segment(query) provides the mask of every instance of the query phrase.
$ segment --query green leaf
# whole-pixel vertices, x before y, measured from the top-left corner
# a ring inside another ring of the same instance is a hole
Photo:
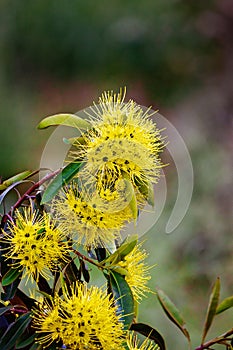
[[[51,182],[48,186],[43,195],[42,198],[41,204],[43,204],[49,202],[58,192],[62,187],[63,186],[69,182],[77,173],[79,171],[82,164],[81,162],[73,162],[69,164],[62,170],[62,172],[57,175]]]
[[[25,171],[23,172],[22,172],[4,181],[0,185],[0,191],[3,190],[4,190],[10,186],[11,185],[15,183],[25,179],[26,178],[33,173],[30,171]]]
[[[112,272],[113,271],[114,271],[124,276],[127,276],[129,274],[127,270],[126,269],[119,266],[113,266],[110,268]]]
[[[12,309],[14,307],[12,305],[8,305],[8,306],[0,308],[0,316],[1,316],[6,312]]]
[[[21,280],[20,279],[21,275],[15,280],[14,281],[14,282],[4,287],[4,293],[2,293],[2,299],[5,301],[7,301],[13,298],[18,290],[18,286],[19,286]]]
[[[64,137],[63,140],[64,143],[67,144],[71,145],[76,144],[77,147],[77,145],[81,145],[85,144],[85,140],[81,135],[80,137],[76,137],[70,138],[68,139]]]
[[[166,350],[165,342],[163,338],[159,332],[150,326],[142,323],[134,323],[130,326],[130,330],[136,331],[137,332],[152,340],[159,346],[160,350]]]
[[[154,191],[153,184],[150,182],[148,182],[148,191],[147,200],[148,204],[154,207]]]
[[[210,327],[212,323],[213,319],[216,314],[217,307],[219,302],[220,290],[220,280],[221,279],[217,278],[215,283],[212,289],[210,297],[205,321],[204,326],[202,338],[202,343],[204,342],[205,338]]]
[[[225,298],[218,306],[216,310],[216,314],[219,314],[228,309],[232,307],[233,307],[233,296],[232,296]]]
[[[50,116],[49,116],[45,118],[39,123],[38,128],[39,129],[44,129],[50,127],[50,126],[63,125],[86,130],[91,127],[91,124],[86,120],[81,118],[74,114],[58,114]]]
[[[9,326],[3,335],[0,340],[0,349],[3,350],[10,350],[15,344],[17,340],[23,333],[24,332],[31,321],[31,313],[28,313],[21,316],[13,323]]]
[[[25,338],[25,335],[22,336],[17,340],[15,349],[22,349],[29,345],[33,342],[35,341],[36,335],[37,334],[33,334],[27,338],[26,336]]]
[[[107,264],[105,263],[112,264],[116,264],[120,261],[121,261],[133,250],[136,245],[138,241],[138,237],[137,235],[133,235],[129,237],[127,237],[127,238],[122,244],[114,253],[109,256],[104,260],[101,261],[101,264]]]
[[[161,289],[157,289],[157,296],[160,303],[163,309],[168,317],[182,332],[188,340],[190,344],[190,336],[188,331],[186,328],[185,323],[179,311],[172,301],[169,298]]]
[[[9,285],[17,279],[22,273],[22,271],[20,271],[17,269],[10,268],[10,270],[3,276],[2,281],[2,285],[3,287]]]
[[[147,201],[149,205],[153,206],[154,208],[154,191],[153,184],[149,181],[148,181],[145,183],[144,183],[137,181],[136,184],[140,193],[142,194]]]
[[[125,188],[126,200],[128,201],[130,209],[131,209],[132,215],[134,220],[136,221],[138,214],[138,210],[137,201],[133,185],[132,183],[126,174],[123,173],[122,176],[123,174],[125,184]]]
[[[116,272],[112,271],[111,271],[109,275],[110,288],[113,295],[117,309],[118,316],[119,315],[121,315],[121,321],[123,322],[125,331],[126,329],[127,331],[132,323],[134,316],[134,302],[132,293],[130,288],[124,277],[120,274]]]

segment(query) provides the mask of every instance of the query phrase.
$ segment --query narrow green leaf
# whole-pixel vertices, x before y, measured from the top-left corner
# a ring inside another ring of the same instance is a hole
[[[154,191],[153,184],[150,182],[148,182],[148,195],[147,200],[148,204],[154,207]]]
[[[0,349],[3,350],[10,350],[15,344],[17,340],[23,333],[24,332],[31,321],[31,315],[32,314],[28,313],[21,316],[13,323],[8,327],[6,331],[3,335],[0,340]]]
[[[21,279],[21,274],[19,277],[10,284],[4,287],[4,293],[2,293],[2,299],[5,301],[7,301],[13,298],[18,290],[18,287],[20,283]]]
[[[168,317],[182,332],[188,340],[190,343],[190,336],[188,331],[186,328],[185,323],[179,311],[172,301],[169,298],[161,289],[157,289],[157,296],[160,303],[163,309]]]
[[[233,296],[232,296],[225,298],[218,306],[216,310],[216,314],[219,314],[228,309],[232,307],[233,307]]]
[[[17,269],[10,268],[10,270],[3,276],[2,281],[2,285],[3,287],[9,285],[17,279],[22,273],[22,271],[20,271]]]
[[[44,204],[50,201],[58,192],[58,191],[74,177],[80,169],[82,163],[78,162],[72,162],[67,165],[62,171],[62,172],[57,175],[51,182],[48,186],[43,195],[42,198],[41,204]]]
[[[151,182],[147,182],[146,184],[143,184],[139,187],[138,188],[140,192],[144,197],[147,200],[148,204],[154,207],[154,191],[153,186]]]
[[[102,264],[107,264],[105,263],[112,264],[116,264],[120,261],[121,261],[133,250],[136,245],[138,241],[138,237],[137,235],[133,235],[129,237],[127,237],[127,238],[122,244],[114,253],[109,256],[104,260],[101,261]]]
[[[160,350],[166,350],[165,342],[163,338],[159,332],[150,326],[142,323],[134,323],[130,326],[130,330],[136,331],[137,332],[152,340],[159,346]]]
[[[124,276],[127,276],[129,274],[127,270],[119,266],[114,266],[110,268],[111,270],[116,272]]]
[[[17,340],[16,344],[15,349],[23,349],[27,346],[31,344],[31,343],[35,341],[36,335],[37,334],[32,334],[32,335],[28,337],[24,335],[20,337]]]
[[[132,323],[134,316],[134,302],[132,293],[130,288],[124,277],[120,274],[116,272],[111,271],[109,275],[109,279],[111,291],[113,295],[117,309],[118,315],[121,315],[121,321],[123,322],[125,331],[126,329],[127,331]]]
[[[133,185],[131,181],[127,178],[125,174],[123,174],[125,184],[125,188],[126,200],[128,201],[130,209],[131,209],[133,219],[136,220],[138,215],[138,210],[137,201]]]
[[[204,341],[206,336],[209,329],[216,314],[217,307],[219,302],[220,290],[220,280],[221,279],[217,278],[215,283],[212,289],[210,297],[205,321],[204,326],[202,338],[202,344]]]
[[[3,190],[4,190],[14,183],[18,182],[19,181],[23,180],[29,176],[29,175],[33,173],[30,171],[26,171],[22,172],[4,181],[0,185],[0,191]]]
[[[75,144],[77,145],[81,145],[85,144],[85,140],[81,135],[80,137],[76,137],[70,138],[68,139],[64,137],[63,140],[64,143],[67,144],[71,145]]]
[[[144,197],[147,200],[148,204],[154,207],[154,191],[153,184],[149,181],[147,181],[143,182],[139,180],[141,179],[135,178],[135,183],[139,191]]]
[[[8,305],[8,306],[0,308],[0,316],[1,316],[6,312],[13,308],[13,306],[12,305]]]
[[[39,123],[38,128],[39,129],[44,129],[50,127],[50,126],[63,125],[86,130],[91,127],[91,124],[86,120],[81,118],[74,114],[58,114],[50,116],[49,116],[45,118]]]
[[[138,235],[134,234],[136,235],[132,235],[126,238],[121,245],[117,250],[123,259],[126,255],[127,255],[133,250],[136,245],[138,241]]]

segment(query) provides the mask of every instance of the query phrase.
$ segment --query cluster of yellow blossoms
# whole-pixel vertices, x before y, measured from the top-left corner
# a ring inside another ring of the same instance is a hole
[[[113,306],[108,296],[101,289],[92,286],[88,289],[85,284],[78,284],[72,288],[70,295],[67,290],[61,298],[57,295],[51,303],[47,303],[35,312],[36,325],[39,329],[39,333],[43,333],[40,342],[49,345],[55,340],[62,340],[68,349],[110,349],[121,349],[123,333],[123,329],[118,316],[116,316],[116,310]]]
[[[73,161],[82,160],[83,166],[79,172],[75,188],[69,188],[56,199],[53,204],[53,209],[59,220],[65,221],[64,230],[71,235],[76,234],[79,243],[84,245],[105,246],[120,236],[120,232],[127,222],[134,220],[137,215],[137,210],[144,206],[148,199],[152,184],[158,181],[162,164],[159,156],[164,144],[160,132],[153,121],[149,118],[152,114],[149,109],[145,111],[132,100],[124,104],[125,93],[115,94],[111,92],[106,92],[100,97],[98,105],[94,104],[89,115],[91,127],[88,131],[82,133],[82,143],[80,137],[73,141],[72,150],[69,154]],[[80,189],[82,195],[77,195]]]
[[[98,105],[94,104],[90,118],[91,128],[82,133],[82,142],[78,139],[73,143],[70,155],[74,161],[81,160],[83,165],[74,182],[65,188],[52,202],[50,215],[46,213],[42,215],[29,209],[15,212],[15,222],[9,225],[9,230],[5,235],[3,241],[7,246],[5,256],[12,261],[11,266],[23,272],[23,276],[30,277],[38,282],[40,276],[49,279],[52,271],[61,270],[71,259],[72,243],[81,244],[86,248],[107,248],[120,239],[120,233],[126,223],[136,219],[137,213],[148,201],[149,192],[152,184],[157,183],[162,165],[159,155],[164,145],[159,131],[151,120],[149,110],[145,111],[133,101],[124,104],[125,93],[114,94],[110,92],[102,95]],[[54,341],[62,348],[76,350],[122,350],[127,348],[131,350],[154,350],[159,348],[147,339],[140,345],[135,337],[123,328],[120,315],[118,315],[116,306],[105,290],[93,286],[89,288],[81,281],[68,287],[63,287],[63,295],[55,293],[52,299],[44,299],[33,312],[33,326],[38,334],[37,342],[47,349]],[[146,284],[150,278],[149,271],[150,267],[145,264],[146,252],[141,249],[141,244],[137,244],[117,265],[127,271],[125,279],[131,289],[134,300],[138,302],[146,292],[150,291]]]
[[[93,286],[88,289],[85,284],[77,284],[71,288],[70,292],[66,291],[61,299],[57,294],[51,302],[46,302],[39,307],[34,313],[34,324],[38,330],[42,335],[39,339],[39,343],[49,346],[52,342],[61,340],[66,346],[65,348],[71,350],[94,350],[98,349],[115,350],[124,350],[126,341],[129,350],[159,350],[159,347],[146,339],[141,346],[134,336],[129,331],[125,336],[125,332],[120,321],[120,316],[117,316],[116,309],[112,302],[103,290]]]
[[[16,210],[16,222],[9,225],[9,233],[5,233],[3,243],[10,243],[6,249],[5,256],[10,259],[13,259],[12,267],[23,271],[23,277],[29,278],[38,281],[40,275],[47,279],[51,276],[50,271],[55,271],[57,268],[57,264],[63,261],[65,264],[68,260],[67,255],[70,249],[64,234],[59,228],[55,227],[55,225],[48,214],[44,212],[42,216],[41,216],[35,211],[34,213],[30,207],[21,212]]]

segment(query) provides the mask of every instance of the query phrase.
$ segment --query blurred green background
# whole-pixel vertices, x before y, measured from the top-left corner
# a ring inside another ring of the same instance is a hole
[[[107,1],[49,0],[1,0],[0,5],[0,114],[1,122],[0,146],[1,152],[0,175],[5,178],[25,169],[38,169],[42,150],[52,130],[38,131],[35,127],[44,116],[61,112],[74,112],[92,104],[105,89],[116,90],[120,87],[127,86],[127,98],[132,98],[142,105],[151,105],[172,122],[184,139],[192,157],[195,180],[193,196],[189,210],[181,225],[170,235],[165,235],[165,226],[176,197],[177,187],[177,178],[175,166],[172,162],[165,170],[168,186],[168,195],[165,209],[159,220],[146,236],[145,246],[150,253],[150,262],[159,264],[152,271],[151,289],[158,285],[168,293],[182,311],[193,338],[193,346],[199,345],[204,314],[210,288],[216,277],[220,275],[223,285],[222,298],[233,293],[232,260],[233,256],[232,233],[232,122],[233,98],[232,60],[233,9],[231,0],[202,1],[198,0],[119,0]],[[155,296],[151,295],[142,302],[139,319],[154,326],[164,335],[169,349],[188,349],[183,336],[164,316]],[[232,311],[228,310],[225,316],[220,314],[211,334],[220,333],[233,325]]]

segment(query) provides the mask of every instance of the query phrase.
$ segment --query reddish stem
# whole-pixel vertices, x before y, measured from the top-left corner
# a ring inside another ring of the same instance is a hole
[[[232,335],[233,333],[233,328],[231,329],[225,333],[201,345],[194,350],[200,350],[209,349],[210,346],[220,342],[221,341],[226,340],[228,336]]]
[[[28,312],[29,311],[25,309],[15,308],[15,307],[11,309],[12,312],[20,314],[23,314]]]
[[[6,222],[8,220],[12,220],[12,215],[15,209],[19,207],[24,201],[24,200],[28,199],[29,196],[30,198],[30,194],[43,184],[45,182],[49,180],[55,176],[62,171],[62,168],[60,168],[55,171],[48,174],[43,178],[39,181],[35,183],[18,199],[16,203],[12,206],[10,211],[2,217],[2,224]],[[2,230],[0,227],[0,232],[2,232]]]
[[[13,211],[21,205],[25,199],[39,187],[44,183],[52,178],[60,172],[61,172],[62,168],[60,168],[53,172],[49,174],[48,174],[43,178],[39,181],[37,182],[24,193],[12,207],[9,213],[10,217],[13,213]]]
[[[101,268],[101,266],[93,260],[87,257],[78,251],[74,249],[73,250],[73,251],[77,256],[86,261],[98,267],[99,268]]]

